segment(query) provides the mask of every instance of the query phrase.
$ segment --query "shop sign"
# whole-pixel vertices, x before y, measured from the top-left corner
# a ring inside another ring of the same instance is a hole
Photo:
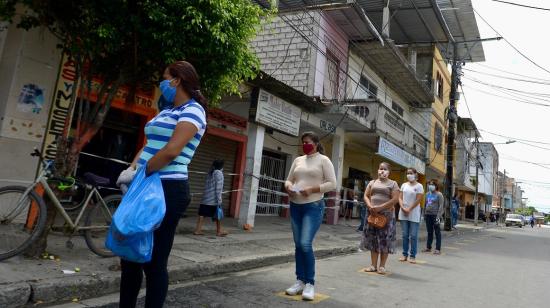
[[[301,116],[301,109],[291,104],[276,96],[271,94],[261,88],[259,91],[258,100],[255,118],[255,121],[275,129],[293,136],[298,136],[299,132]]]
[[[377,154],[384,157],[389,159],[398,164],[405,167],[412,167],[416,169],[418,173],[425,174],[425,163],[416,157],[400,148],[384,138],[380,137],[378,152]]]
[[[58,137],[62,135],[66,119],[73,115],[69,115],[69,107],[73,92],[73,87],[75,86],[76,72],[74,61],[70,60],[68,56],[64,55],[56,87],[54,91],[53,101],[50,110],[42,150],[45,159],[55,159],[57,151],[57,146],[56,142]]]
[[[335,125],[328,121],[321,119],[320,122],[320,128],[325,131],[331,133],[337,132],[336,131],[337,127]]]

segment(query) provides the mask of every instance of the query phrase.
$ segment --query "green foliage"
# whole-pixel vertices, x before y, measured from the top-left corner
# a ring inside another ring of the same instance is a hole
[[[62,49],[80,63],[88,63],[94,75],[100,77],[109,82],[119,81],[124,84],[131,84],[146,87],[158,82],[159,76],[166,65],[178,60],[186,60],[194,64],[202,79],[204,91],[213,102],[218,101],[225,93],[237,93],[239,83],[246,79],[255,77],[259,68],[259,61],[249,47],[249,41],[253,38],[262,22],[270,13],[248,0],[172,0],[160,1],[144,0],[140,1],[104,0],[89,1],[85,0],[0,0],[0,20],[16,22],[19,27],[29,29],[40,26],[46,27],[60,39]],[[22,5],[23,15],[16,14],[16,4]]]
[[[538,212],[537,211],[535,207],[529,207],[525,208],[517,209],[516,208],[515,213],[525,216],[531,216],[534,212]]]

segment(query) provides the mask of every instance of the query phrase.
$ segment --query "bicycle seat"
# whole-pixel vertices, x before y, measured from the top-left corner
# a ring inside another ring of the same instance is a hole
[[[86,172],[84,175],[84,177],[86,181],[89,184],[95,186],[107,186],[110,184],[110,180],[107,178],[96,175],[90,172]]]

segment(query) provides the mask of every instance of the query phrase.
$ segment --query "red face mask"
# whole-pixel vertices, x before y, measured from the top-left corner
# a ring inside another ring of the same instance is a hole
[[[314,150],[314,144],[306,143],[304,143],[303,146],[303,152],[307,155],[311,154]]]

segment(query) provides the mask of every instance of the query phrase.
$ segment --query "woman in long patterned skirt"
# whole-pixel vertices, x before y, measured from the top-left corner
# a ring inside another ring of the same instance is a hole
[[[373,225],[369,224],[364,228],[361,246],[371,252],[371,266],[365,269],[366,272],[377,272],[382,275],[386,273],[385,265],[389,254],[395,253],[396,235],[396,220],[394,212],[394,205],[398,202],[399,194],[399,185],[388,177],[391,169],[389,163],[383,162],[379,165],[378,174],[378,179],[371,181],[367,186],[364,196],[364,200],[367,205],[368,213],[367,217],[375,213],[381,214],[385,216],[387,220],[386,225],[382,228],[378,228]],[[377,264],[380,259],[380,265]]]

